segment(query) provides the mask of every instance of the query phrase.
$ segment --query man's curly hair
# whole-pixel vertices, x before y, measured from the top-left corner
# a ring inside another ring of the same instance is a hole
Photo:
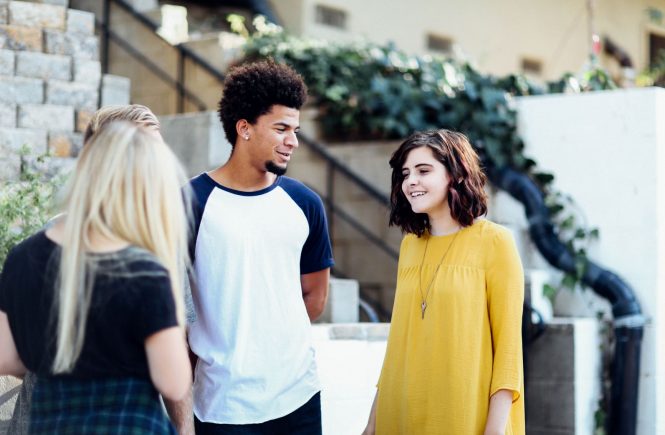
[[[223,95],[219,103],[218,114],[228,140],[233,147],[237,139],[236,123],[243,118],[253,125],[259,117],[269,112],[273,105],[280,105],[299,110],[307,99],[307,88],[301,76],[289,66],[269,60],[246,64],[233,68],[228,74],[224,82]]]

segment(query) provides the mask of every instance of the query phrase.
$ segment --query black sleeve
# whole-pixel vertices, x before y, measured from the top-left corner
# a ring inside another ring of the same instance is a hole
[[[7,313],[9,309],[10,301],[9,302],[10,294],[10,274],[12,273],[13,263],[13,250],[11,250],[7,256],[0,275],[0,311]]]
[[[175,305],[170,280],[165,273],[164,276],[144,278],[139,293],[139,300],[135,301],[137,310],[136,331],[140,338],[144,340],[153,334],[162,330],[178,325]]]

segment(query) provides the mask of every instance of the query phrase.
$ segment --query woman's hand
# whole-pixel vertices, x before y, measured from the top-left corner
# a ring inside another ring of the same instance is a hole
[[[362,433],[362,435],[375,435],[376,413],[376,406],[378,391],[377,391],[372,405],[367,425],[365,429]]]
[[[191,391],[192,381],[192,372],[183,328],[175,326],[154,333],[145,340],[145,346],[151,380],[158,391],[164,398],[173,401],[181,401]]]
[[[7,314],[1,311],[0,312],[0,375],[10,375],[18,377],[22,377],[27,371],[18,354],[12,334],[9,326]]]
[[[485,428],[484,435],[504,435],[513,399],[513,392],[509,390],[503,389],[496,392],[490,399],[489,409]]]

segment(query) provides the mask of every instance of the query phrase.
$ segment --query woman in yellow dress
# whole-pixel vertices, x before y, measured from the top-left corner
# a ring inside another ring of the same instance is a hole
[[[487,198],[484,189],[486,178],[481,169],[477,155],[464,135],[445,130],[415,133],[401,145],[391,158],[392,182],[390,224],[399,226],[406,234],[401,244],[396,291],[390,332],[383,366],[365,434],[523,435],[525,431],[523,393],[523,368],[521,338],[521,324],[524,285],[521,262],[511,233],[506,229],[483,218],[487,211]]]

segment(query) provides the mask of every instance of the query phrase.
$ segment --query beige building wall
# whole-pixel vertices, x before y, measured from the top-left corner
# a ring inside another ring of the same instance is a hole
[[[597,34],[609,36],[630,55],[638,72],[648,64],[648,32],[665,35],[665,20],[650,19],[649,7],[665,16],[665,0],[407,0],[280,0],[271,2],[287,29],[297,34],[339,41],[349,41],[363,37],[381,44],[392,40],[400,48],[410,53],[419,54],[434,53],[427,48],[427,34],[452,39],[455,54],[472,62],[480,71],[501,75],[522,71],[522,59],[540,62],[542,66],[541,79],[557,79],[565,72],[580,72],[587,61],[590,45],[589,1],[594,3],[594,26]],[[317,23],[316,12],[319,5],[346,12],[346,30]],[[617,61],[602,55],[601,62],[611,70],[618,71]]]

